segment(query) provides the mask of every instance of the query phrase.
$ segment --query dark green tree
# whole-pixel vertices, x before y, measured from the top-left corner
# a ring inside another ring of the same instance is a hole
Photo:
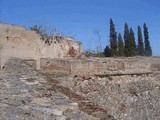
[[[124,45],[121,33],[119,33],[118,36],[118,56],[124,56]]]
[[[125,23],[124,30],[124,39],[125,47],[124,52],[125,56],[128,56],[126,57],[130,56],[130,34],[129,30],[128,25],[129,24]]]
[[[145,54],[144,49],[144,45],[142,37],[142,33],[141,28],[142,27],[138,26],[138,55],[143,56],[144,56],[144,52]]]
[[[112,19],[110,17],[110,37],[109,35],[110,39],[110,43],[111,51],[111,56],[114,57],[112,56],[117,56],[117,34],[115,28],[115,26]]]
[[[130,28],[130,41],[129,42],[130,46],[129,53],[130,51],[130,56],[136,56],[137,55],[137,51],[135,39],[134,33],[132,28]]]
[[[148,56],[152,56],[152,49],[150,45],[149,37],[148,28],[145,22],[143,26],[144,30],[144,36],[145,50],[145,55]]]
[[[129,24],[125,23],[124,28],[124,42],[126,42],[126,41],[129,37],[129,30],[128,25]]]
[[[109,46],[106,46],[105,50],[104,48],[104,53],[106,57],[111,57],[111,50]]]

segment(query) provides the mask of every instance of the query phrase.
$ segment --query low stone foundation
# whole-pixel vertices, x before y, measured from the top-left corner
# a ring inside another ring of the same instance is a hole
[[[132,58],[100,58],[82,59],[50,59],[42,58],[40,61],[40,68],[42,71],[53,72],[62,72],[74,75],[87,75],[85,74],[93,75],[97,75],[95,74],[102,75],[121,75],[134,74],[149,74],[153,72],[158,72],[160,69],[160,58],[156,57],[134,57]]]

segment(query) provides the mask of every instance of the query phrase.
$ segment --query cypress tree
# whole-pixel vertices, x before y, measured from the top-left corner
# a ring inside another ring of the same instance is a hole
[[[143,26],[144,30],[144,36],[145,50],[145,55],[148,56],[152,56],[152,50],[150,44],[149,37],[148,28],[145,22]]]
[[[135,39],[134,33],[132,28],[130,28],[130,51],[129,49],[130,53],[130,56],[134,56],[137,55],[137,51]]]
[[[129,32],[128,25],[129,24],[125,23],[124,28],[124,41],[125,43],[128,38],[129,34]]]
[[[125,56],[128,56],[126,57],[130,56],[130,33],[129,32],[128,25],[129,24],[125,23],[124,30],[124,38],[125,48],[124,52]]]
[[[142,33],[141,28],[142,27],[138,26],[138,55],[143,56],[144,54],[144,45],[142,37]]]
[[[110,42],[111,52],[111,56],[117,56],[117,34],[115,28],[115,26],[112,19],[110,17]]]
[[[124,56],[124,45],[121,33],[119,33],[118,36],[118,56]]]
[[[111,50],[109,46],[106,46],[105,50],[104,48],[104,53],[106,57],[111,57]]]

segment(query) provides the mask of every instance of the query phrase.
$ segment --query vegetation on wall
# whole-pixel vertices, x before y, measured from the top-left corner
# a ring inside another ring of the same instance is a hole
[[[44,41],[45,44],[51,45],[53,37],[53,36],[48,35],[46,31],[48,31],[41,25],[35,25],[31,27],[30,26],[30,30],[34,31],[41,36],[41,40]]]
[[[142,31],[140,26],[137,27],[137,44],[135,34],[131,26],[130,28],[126,22],[124,25],[124,33],[123,38],[121,33],[117,34],[116,27],[111,17],[109,22],[110,26],[109,31],[109,45],[106,45],[106,48],[102,52],[101,40],[99,32],[94,33],[98,36],[97,37],[100,44],[97,50],[97,52],[90,50],[86,51],[86,55],[88,56],[101,57],[119,57],[123,56],[127,57],[138,56],[152,56],[152,50],[149,39],[149,34],[147,26],[145,22],[143,26],[144,39],[143,36]],[[52,44],[53,40],[53,35],[48,35],[46,31],[48,31],[41,25],[35,25],[29,28],[34,31],[41,36],[41,40],[44,41],[45,44],[50,45]],[[73,53],[73,50],[71,50],[71,53]]]

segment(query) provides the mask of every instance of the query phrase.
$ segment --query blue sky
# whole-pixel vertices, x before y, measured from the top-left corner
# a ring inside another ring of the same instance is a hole
[[[95,31],[98,31],[101,38],[101,42],[103,49],[109,42],[109,19],[112,18],[115,24],[117,32],[121,32],[123,35],[124,23],[127,21],[128,25],[134,29],[136,40],[137,38],[137,27],[139,24],[142,28],[145,21],[149,29],[150,36],[150,40],[154,55],[160,55],[160,13],[159,15],[160,9],[160,0],[0,0],[0,21],[6,22],[8,23],[21,25],[27,28],[36,24],[45,26],[51,32],[53,28],[56,28],[59,33],[67,35],[72,36],[78,40],[83,43],[84,50],[88,49],[92,49],[96,50],[96,49],[99,44],[97,34],[96,36]]]

